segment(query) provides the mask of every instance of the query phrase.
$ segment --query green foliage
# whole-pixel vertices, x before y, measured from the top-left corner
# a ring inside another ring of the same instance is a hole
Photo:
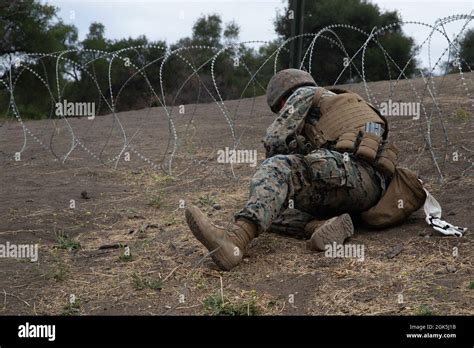
[[[126,251],[126,247],[121,247],[120,250],[121,252],[119,256],[119,261],[124,262],[128,262],[133,260],[133,257],[129,249],[128,250],[128,254]]]
[[[25,0],[23,1],[4,1],[0,2],[0,54],[0,62],[10,66],[20,59],[26,64],[45,81],[55,81],[56,60],[52,59],[43,59],[34,61],[26,57],[23,53],[49,53],[74,48],[77,42],[77,30],[74,26],[65,24],[57,17],[57,8],[34,0]],[[15,101],[20,117],[37,119],[50,117],[52,108],[50,92],[43,82],[20,65],[19,67],[14,69],[13,76],[16,82],[15,87]],[[60,61],[60,72],[65,65],[64,61]]]
[[[194,24],[192,34],[170,45],[162,41],[151,41],[145,36],[115,40],[107,39],[107,31],[103,24],[96,22],[91,23],[87,34],[82,41],[78,40],[77,29],[73,26],[64,24],[57,16],[58,9],[36,0],[0,3],[0,35],[4,38],[0,43],[0,59],[8,65],[20,57],[26,58],[23,52],[55,52],[72,49],[59,60],[59,76],[56,80],[56,58],[44,57],[39,60],[23,59],[23,63],[36,73],[41,79],[21,66],[13,69],[15,103],[22,118],[56,118],[52,95],[59,100],[66,99],[70,102],[94,102],[96,115],[162,105],[173,106],[183,104],[212,102],[221,96],[224,100],[263,95],[267,84],[274,71],[274,52],[290,35],[290,21],[285,14],[278,15],[274,25],[280,38],[257,49],[238,44],[240,29],[235,22],[224,23],[218,14],[201,15]],[[306,1],[304,32],[315,33],[324,26],[337,23],[350,24],[370,32],[374,26],[381,27],[394,22],[393,27],[376,37],[400,67],[404,66],[413,52],[413,40],[402,33],[398,14],[394,12],[381,12],[377,6],[362,0],[321,0]],[[332,83],[342,69],[342,60],[345,54],[335,43],[335,37],[328,31],[316,44],[317,55],[313,57],[312,73],[320,84]],[[374,80],[398,77],[398,72],[392,63],[388,71],[383,53],[375,43],[371,42],[366,51],[366,79]],[[347,29],[341,29],[337,32],[351,57],[366,39],[361,33]],[[281,52],[276,66],[277,70],[288,66],[288,45]],[[352,66],[346,70],[339,83],[358,76]],[[466,34],[462,47],[463,52],[470,52],[472,37]],[[4,111],[8,109],[9,93],[0,95],[0,105]],[[211,59],[219,51],[213,65],[213,73],[220,95],[216,95],[211,73]],[[407,77],[414,71],[415,62],[411,61],[406,70]],[[161,94],[161,82],[165,91],[164,100]],[[164,69],[159,69],[166,55]],[[9,113],[0,117],[13,116],[11,108]],[[360,60],[356,63],[361,71]],[[61,96],[57,96],[58,86]]]
[[[55,93],[58,87],[61,93],[59,100],[66,99],[70,102],[94,102],[96,115],[142,108],[150,106],[175,105],[213,101],[215,97],[208,94],[207,90],[214,90],[210,69],[210,58],[225,45],[231,45],[216,58],[214,74],[223,99],[233,99],[264,94],[266,84],[273,73],[271,61],[258,73],[258,81],[250,81],[251,76],[271,52],[263,50],[257,51],[237,45],[240,28],[234,21],[224,24],[218,14],[203,15],[195,21],[191,37],[184,38],[169,47],[164,41],[151,42],[144,36],[114,40],[107,39],[106,30],[103,24],[96,22],[90,24],[88,33],[83,41],[78,41],[77,29],[73,26],[64,24],[57,16],[58,9],[35,0],[8,3],[0,5],[0,33],[4,39],[0,43],[0,59],[10,65],[18,58],[25,57],[21,52],[55,52],[72,49],[59,60],[59,86],[56,85],[56,58],[46,57],[36,61],[23,59],[22,63],[35,72],[40,78],[20,66],[12,70],[15,83],[15,101],[20,117],[36,119],[62,117],[56,115],[51,93]],[[167,57],[165,67],[161,72],[160,66],[167,49],[179,51],[179,55],[174,54]],[[9,93],[0,95],[2,110],[8,110]],[[159,88],[161,80],[166,93],[163,101]],[[198,75],[192,70],[203,65]],[[0,115],[14,117],[11,108],[9,113]],[[111,91],[114,96],[113,105],[110,97]],[[109,85],[109,67],[111,63],[110,81]],[[203,48],[209,45],[216,48]],[[238,56],[238,65],[234,63]]]
[[[369,34],[374,27],[380,28],[390,24],[394,25],[380,34],[376,38],[398,65],[402,69],[414,53],[414,41],[402,33],[399,14],[394,11],[381,12],[378,6],[363,0],[319,0],[319,1],[305,1],[304,28],[304,33],[316,33],[323,28],[329,25],[338,24],[351,25],[359,28]],[[317,54],[313,59],[311,69],[319,84],[325,85],[334,83],[343,68],[343,59],[347,55],[337,44],[338,40],[331,32],[324,32],[322,37],[317,40],[315,47]],[[365,65],[366,79],[372,81],[398,77],[399,73],[398,69],[391,63],[388,70],[383,53],[374,41],[371,41],[366,50]],[[366,35],[352,29],[336,28],[336,32],[345,48],[350,59],[367,39]],[[291,20],[286,11],[278,14],[275,23],[277,33],[285,40],[291,36]],[[351,79],[358,80],[358,75],[354,67],[350,65],[337,83],[343,83]],[[406,77],[410,77],[414,72],[417,64],[413,59],[405,70]],[[353,61],[361,72],[361,50]],[[289,61],[289,54],[283,54],[282,58],[287,66]],[[303,46],[307,48],[313,37],[305,39]]]
[[[60,261],[56,263],[56,267],[54,268],[50,274],[50,275],[55,281],[59,282],[64,281],[67,277],[69,273],[69,269],[65,263],[61,261]]]
[[[471,71],[474,67],[474,29],[472,28],[465,32],[463,36],[457,42],[453,42],[453,48],[451,51],[451,61],[444,62],[443,66],[446,72],[451,73],[458,73],[460,69],[465,72]]]
[[[69,251],[76,250],[80,249],[81,247],[80,243],[69,236],[63,232],[59,232],[56,236],[56,241],[57,243],[55,247],[58,249],[64,249]]]
[[[140,277],[137,273],[133,273],[132,276],[132,281],[133,287],[137,290],[142,290],[146,288],[148,288],[154,290],[161,290],[163,287],[163,281],[160,279],[151,279]]]
[[[69,316],[79,314],[80,312],[81,304],[79,300],[77,298],[73,303],[69,302],[68,303],[68,304],[63,307],[63,312],[60,314],[64,316]]]
[[[428,306],[424,305],[419,305],[415,310],[415,315],[424,316],[431,316],[435,314],[432,310],[430,310]]]
[[[198,202],[199,203],[202,205],[209,206],[211,207],[217,203],[215,199],[215,198],[208,194],[207,194],[199,197]]]
[[[156,195],[149,199],[148,205],[154,208],[158,209],[162,206],[163,200],[163,199],[161,195]]]
[[[211,295],[204,299],[203,304],[205,310],[207,314],[212,315],[240,316],[256,315],[260,314],[260,309],[258,308],[254,294],[248,299],[239,301],[235,301],[231,302],[226,299],[222,297],[220,293],[216,293]]]
[[[472,28],[467,31],[463,37],[460,42],[460,56],[463,60],[463,65],[462,66],[465,72],[466,71],[471,71],[467,68],[466,64],[470,66],[472,70],[474,67],[474,28]]]
[[[468,120],[469,120],[469,114],[462,108],[458,108],[455,112],[453,116],[453,120],[457,122],[464,122]]]
[[[193,27],[193,44],[200,45],[205,45],[218,47],[221,45],[220,40],[222,29],[222,21],[219,15],[215,14],[205,16],[201,16],[195,23]]]

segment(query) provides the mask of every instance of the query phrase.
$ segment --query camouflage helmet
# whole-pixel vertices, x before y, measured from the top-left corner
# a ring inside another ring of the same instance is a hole
[[[312,76],[308,72],[297,69],[285,69],[280,71],[271,78],[268,84],[266,93],[267,97],[267,102],[273,112],[276,113],[279,111],[279,105],[282,98],[286,97],[297,88],[304,86],[317,86]]]

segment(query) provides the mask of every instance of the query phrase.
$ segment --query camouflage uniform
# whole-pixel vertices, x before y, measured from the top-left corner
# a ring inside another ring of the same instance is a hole
[[[313,219],[324,219],[344,213],[357,213],[366,210],[377,203],[382,194],[384,184],[384,180],[373,167],[349,154],[342,154],[329,148],[317,149],[307,154],[295,154],[290,145],[297,131],[301,128],[310,109],[315,89],[321,87],[300,87],[288,99],[280,114],[268,129],[264,140],[267,158],[258,168],[250,183],[250,197],[245,207],[235,215],[236,218],[243,217],[257,224],[260,232],[269,230],[276,232],[308,237],[304,231],[304,226]],[[325,90],[323,95],[330,97],[334,93]]]

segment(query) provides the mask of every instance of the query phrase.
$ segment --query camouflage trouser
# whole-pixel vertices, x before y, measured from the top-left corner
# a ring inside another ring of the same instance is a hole
[[[242,210],[235,214],[235,218],[242,217],[252,221],[258,225],[260,231],[269,231],[304,236],[304,226],[313,219],[324,219],[344,213],[358,213],[366,210],[376,204],[382,193],[381,182],[374,169],[366,163],[351,156],[344,157],[341,153],[324,149],[320,149],[308,155],[279,155],[266,159],[257,170],[250,183],[250,196],[246,205]]]

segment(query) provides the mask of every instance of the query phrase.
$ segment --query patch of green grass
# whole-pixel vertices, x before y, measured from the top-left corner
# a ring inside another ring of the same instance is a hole
[[[137,290],[142,290],[146,288],[148,288],[154,290],[161,290],[163,287],[163,281],[160,279],[151,279],[140,277],[137,273],[133,273],[132,276],[132,281],[133,287]]]
[[[464,122],[468,120],[469,119],[469,115],[466,110],[465,110],[462,108],[458,108],[455,112],[453,116],[453,119],[456,121],[460,122]]]
[[[58,249],[54,248],[48,251],[48,252],[52,259],[51,265],[52,263],[53,267],[47,271],[47,273],[43,275],[47,278],[52,279],[58,282],[63,281],[66,279],[69,273],[69,267],[65,264],[63,259],[62,259]]]
[[[474,289],[474,281],[470,281],[470,282],[467,287],[470,289]]]
[[[69,250],[67,251],[77,250],[81,248],[81,246],[79,242],[73,239],[63,232],[60,232],[56,234],[56,243],[55,248]]]
[[[277,301],[273,300],[269,300],[267,304],[269,308],[272,308],[276,306],[277,305]]]
[[[203,304],[206,313],[212,315],[241,316],[256,315],[260,314],[260,311],[256,304],[255,296],[252,296],[250,299],[231,302],[226,299],[222,297],[220,293],[215,294],[211,295],[204,299]]]
[[[216,203],[216,199],[208,194],[199,197],[197,201],[203,205],[211,206],[211,207],[215,205]]]
[[[127,246],[122,246],[124,247],[120,247],[120,252],[121,252],[119,256],[119,261],[126,262],[128,262],[132,260],[133,258],[132,254],[130,250]]]
[[[434,315],[436,314],[425,305],[419,305],[415,310],[415,315],[424,316],[429,316]]]
[[[163,200],[161,195],[154,195],[156,196],[151,197],[148,203],[148,205],[157,209],[158,209],[162,206]]]
[[[159,184],[162,183],[167,183],[171,182],[175,180],[175,178],[169,175],[165,174],[166,175],[161,175],[156,173],[152,173],[151,176],[151,177],[155,183]]]
[[[193,274],[191,278],[195,283],[197,288],[201,290],[207,288],[207,281],[205,277],[200,273],[197,272]]]
[[[119,260],[123,262],[128,262],[132,260],[133,258],[131,254],[127,255],[123,253],[119,256]]]
[[[76,299],[73,303],[69,302],[68,303],[68,304],[64,306],[61,315],[65,316],[69,316],[79,314],[80,312],[80,301]]]
[[[52,278],[58,282],[63,281],[67,278],[69,271],[68,267],[63,262],[59,262],[56,267],[51,274]]]

